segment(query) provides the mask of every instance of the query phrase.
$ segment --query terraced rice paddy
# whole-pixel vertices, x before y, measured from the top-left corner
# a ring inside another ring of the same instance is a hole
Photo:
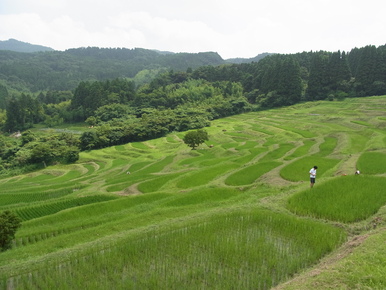
[[[0,180],[0,210],[11,209],[23,219],[23,226],[17,233],[13,249],[0,254],[0,289],[210,289],[268,289],[274,287],[291,287],[292,283],[284,284],[300,273],[305,272],[344,247],[345,243],[357,235],[382,228],[385,216],[386,154],[386,97],[372,97],[334,102],[305,103],[286,108],[250,113],[213,121],[208,129],[209,141],[193,151],[182,142],[184,133],[171,134],[163,138],[82,153],[77,164],[66,166],[53,166],[37,172]],[[313,189],[309,188],[309,168],[318,165],[317,181]],[[386,284],[386,279],[369,280],[356,285],[376,288]],[[359,176],[353,176],[357,167],[363,173]]]

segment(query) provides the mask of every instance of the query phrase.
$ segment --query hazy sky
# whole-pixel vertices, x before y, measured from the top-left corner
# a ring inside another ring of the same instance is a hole
[[[372,44],[377,46],[386,44],[386,20],[383,0],[241,0],[235,1],[223,0],[63,0],[0,0],[0,41],[12,38],[26,42],[48,46],[58,50],[89,46],[157,49],[175,52],[195,52],[214,51],[219,53],[224,59],[234,57],[253,57],[263,52],[290,53],[321,50],[334,51],[340,50],[348,51],[355,47],[361,47]]]

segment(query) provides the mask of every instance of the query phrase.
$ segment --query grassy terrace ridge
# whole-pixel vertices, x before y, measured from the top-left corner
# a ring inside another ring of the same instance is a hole
[[[386,190],[386,96],[330,101],[307,102],[288,107],[244,114],[216,120],[208,127],[209,141],[192,151],[182,140],[185,132],[172,133],[163,138],[83,152],[77,164],[51,166],[37,172],[0,180],[0,211],[10,209],[24,219],[11,250],[0,253],[0,289],[291,289],[386,289]],[[318,166],[316,185],[310,190],[308,172],[314,165]],[[362,172],[359,176],[353,175],[357,168]]]

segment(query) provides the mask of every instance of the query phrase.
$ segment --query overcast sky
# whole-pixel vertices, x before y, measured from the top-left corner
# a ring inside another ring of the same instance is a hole
[[[386,20],[383,0],[241,0],[233,1],[225,0],[69,0],[0,0],[0,40],[16,39],[22,41],[51,47],[57,50],[90,46],[105,47],[145,48],[176,52],[202,52],[211,51],[218,52],[224,59],[236,57],[253,57],[263,52],[280,53],[293,53],[313,50],[348,51],[355,47],[361,47],[372,44],[377,46],[386,44]]]

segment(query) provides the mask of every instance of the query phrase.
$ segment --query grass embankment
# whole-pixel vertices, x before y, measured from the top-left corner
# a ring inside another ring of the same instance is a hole
[[[385,236],[386,202],[382,188],[386,186],[385,167],[386,120],[379,117],[386,113],[386,98],[376,97],[332,102],[305,103],[290,107],[241,115],[214,121],[208,131],[210,140],[193,151],[180,141],[184,133],[171,134],[164,138],[128,144],[82,153],[78,164],[70,166],[54,166],[34,173],[0,180],[0,210],[11,209],[24,219],[22,227],[17,233],[13,249],[0,254],[0,289],[66,289],[70,288],[103,289],[109,288],[122,289],[199,289],[267,289],[275,286],[288,289],[364,288],[381,289],[385,287],[384,269]],[[309,188],[309,168],[318,165],[317,182],[313,189]],[[357,168],[363,173],[359,176],[352,176]]]

